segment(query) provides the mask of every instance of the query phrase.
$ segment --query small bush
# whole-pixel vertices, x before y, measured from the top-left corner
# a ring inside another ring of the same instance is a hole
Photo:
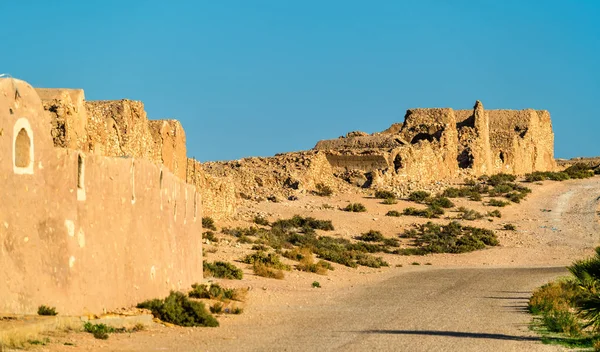
[[[505,224],[503,227],[504,230],[512,231],[516,231],[516,226],[512,224]]]
[[[214,232],[212,231],[207,231],[203,233],[202,236],[203,239],[206,239],[212,242],[218,242],[218,238],[216,237]]]
[[[315,264],[312,255],[311,256],[307,256],[301,259],[299,263],[295,268],[302,271],[315,273],[321,275],[325,275],[331,266],[330,264],[323,260],[320,260]]]
[[[571,312],[567,311],[551,311],[549,312],[545,312],[542,316],[542,322],[545,327],[551,332],[564,333],[570,336],[577,336],[581,334],[581,327],[578,322],[575,316]]]
[[[423,191],[417,191],[413,192],[409,195],[408,200],[411,201],[419,203],[424,203],[426,199],[430,198],[431,194],[429,192]]]
[[[377,190],[375,193],[375,198],[384,199],[396,199],[396,194],[390,191],[381,190]]]
[[[589,178],[594,176],[594,171],[591,169],[592,168],[584,163],[578,163],[571,166],[564,170],[565,173],[569,175],[570,178],[575,179],[580,179]]]
[[[426,200],[426,203],[430,205],[430,207],[451,208],[455,206],[453,202],[448,199],[447,197],[439,196],[437,197],[431,198]]]
[[[397,217],[401,216],[401,213],[395,210],[391,210],[389,211],[384,215],[388,216]]]
[[[440,225],[429,222],[426,224],[417,226],[413,229],[407,230],[400,236],[404,238],[412,238],[414,247],[398,249],[395,253],[403,255],[424,255],[430,253],[463,253],[485,248],[487,246],[494,246],[498,245],[498,241],[494,232],[490,230],[468,226],[464,226],[457,222],[451,222],[446,225]]]
[[[384,236],[379,231],[371,230],[355,238],[359,240],[367,242],[380,242],[384,240]]]
[[[56,311],[55,307],[51,307],[43,305],[40,305],[38,308],[38,312],[37,310],[38,315],[45,316],[56,316],[58,313]]]
[[[279,279],[283,279],[284,275],[282,270],[272,268],[260,263],[257,263],[253,265],[253,270],[255,274],[262,277]]]
[[[367,209],[366,208],[363,204],[359,203],[350,203],[352,204],[348,204],[343,210],[349,212],[366,212]]]
[[[194,298],[201,298],[223,300],[231,300],[242,301],[244,297],[244,291],[240,289],[224,288],[218,284],[214,283],[210,285],[196,283],[192,285],[192,290],[188,294],[189,297]]]
[[[488,205],[498,207],[504,207],[510,204],[509,202],[504,201],[496,199],[490,199],[488,203]]]
[[[93,324],[89,321],[84,324],[84,331],[93,334],[94,338],[99,339],[104,339],[104,340],[109,338],[109,333],[112,333],[116,330],[112,327],[108,326],[104,324]]]
[[[322,197],[327,197],[332,195],[333,194],[333,190],[328,186],[322,183],[319,183],[315,185],[316,189],[315,194]]]
[[[571,281],[558,281],[546,284],[535,290],[529,300],[528,305],[528,309],[531,314],[538,315],[552,311],[568,311],[572,305],[576,302],[579,296],[579,291],[577,285]]]
[[[263,217],[261,216],[255,216],[253,220],[254,223],[258,225],[267,226],[269,226],[269,221]]]
[[[459,213],[461,213],[460,218],[464,220],[468,220],[471,221],[480,219],[484,217],[484,215],[474,210],[465,208],[466,207],[460,207],[458,210]]]
[[[203,217],[202,220],[202,227],[209,230],[216,231],[217,231],[214,221],[211,217]]]
[[[315,288],[321,288],[321,286],[319,282],[317,281],[315,281],[312,283],[312,287]]]
[[[489,211],[487,214],[487,216],[492,217],[501,218],[502,216],[500,211],[498,210],[492,210],[494,211]]]
[[[513,182],[516,180],[516,176],[511,174],[500,173],[491,176],[488,178],[487,183],[492,186],[497,186],[501,184]]]
[[[394,198],[385,198],[382,202],[382,204],[389,205],[397,204],[397,200]]]
[[[250,264],[254,265],[258,263],[275,269],[284,270],[288,271],[292,269],[290,266],[281,262],[278,254],[274,253],[267,253],[262,251],[258,251],[247,255],[247,256],[242,259],[242,263]]]
[[[227,279],[234,279],[241,280],[243,277],[243,271],[232,264],[227,262],[217,261],[213,263],[210,263],[206,261],[203,261],[203,267],[204,275],[208,277],[222,278]]]
[[[331,220],[318,220],[314,218],[310,217],[305,218],[299,215],[295,215],[290,219],[281,219],[274,222],[270,225],[273,229],[277,229],[285,231],[297,229],[307,229],[305,228],[316,230],[333,231],[334,229]]]
[[[214,305],[210,307],[210,312],[214,314],[221,314],[223,311],[223,304],[219,302],[217,302],[213,304]]]
[[[402,214],[406,216],[414,216],[428,218],[439,218],[439,216],[444,214],[444,213],[443,209],[439,208],[427,207],[429,208],[423,209],[418,209],[410,207],[404,209]]]
[[[149,309],[155,317],[163,321],[177,325],[184,326],[203,326],[214,327],[219,326],[218,322],[206,309],[202,302],[189,300],[183,293],[171,291],[170,295],[164,299],[156,299],[143,302],[137,305],[138,308]]]

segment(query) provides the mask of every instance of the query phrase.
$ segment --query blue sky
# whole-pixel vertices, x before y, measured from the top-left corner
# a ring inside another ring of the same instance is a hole
[[[177,118],[185,125],[189,156],[205,161],[231,159],[312,148],[318,140],[337,137],[351,130],[381,131],[394,122],[402,122],[406,109],[416,107],[471,108],[477,98],[489,109],[547,109],[552,114],[557,157],[600,155],[600,21],[600,1],[502,0],[459,1],[246,0],[192,1],[67,1],[0,1],[2,50],[0,69],[39,87],[84,88],[88,101],[126,98],[144,101],[149,118]]]

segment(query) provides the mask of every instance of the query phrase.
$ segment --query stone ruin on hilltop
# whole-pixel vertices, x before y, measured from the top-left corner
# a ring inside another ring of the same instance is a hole
[[[370,135],[354,131],[343,137],[318,142],[314,149],[323,152],[338,176],[359,186],[384,186],[409,182],[428,183],[467,175],[474,176],[497,173],[524,174],[529,172],[554,170],[556,166],[554,159],[554,138],[549,112],[529,109],[523,110],[484,110],[482,103],[477,101],[473,110],[454,110],[450,108],[413,109],[407,111],[403,124],[393,124],[388,130]]]
[[[203,167],[206,173],[216,178],[226,177],[234,184],[238,197],[259,200],[292,197],[315,190],[315,184],[321,183],[339,190],[354,186],[365,188],[389,188],[401,195],[435,182],[449,180],[459,177],[475,177],[486,174],[500,173],[523,174],[535,171],[555,170],[556,166],[553,155],[554,139],[549,112],[529,109],[519,111],[511,110],[484,110],[482,103],[477,101],[473,110],[454,110],[450,108],[415,109],[407,110],[404,123],[394,123],[386,131],[369,135],[363,132],[351,132],[341,138],[321,141],[310,151],[286,153],[267,158],[247,158],[235,161],[204,163]]]

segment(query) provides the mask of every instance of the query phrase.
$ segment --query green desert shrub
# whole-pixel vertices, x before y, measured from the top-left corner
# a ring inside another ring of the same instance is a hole
[[[215,327],[219,325],[218,321],[208,312],[202,302],[189,300],[183,293],[171,291],[170,295],[163,299],[158,299],[148,300],[137,305],[136,307],[151,310],[153,315],[162,321],[182,326],[200,326]]]
[[[492,217],[501,218],[502,216],[500,211],[498,210],[492,210],[494,211],[489,211],[487,214],[487,216]]]
[[[202,226],[205,230],[206,229],[214,231],[217,231],[214,221],[211,217],[203,217],[202,220]]]
[[[348,204],[343,210],[349,212],[366,212],[367,209],[366,208],[362,203],[350,203],[352,204]]]
[[[271,227],[286,231],[296,229],[304,229],[306,228],[316,230],[333,231],[334,229],[331,220],[318,220],[314,218],[310,217],[303,217],[298,215],[294,215],[291,219],[281,219],[276,221],[271,224]]]
[[[561,280],[548,283],[535,290],[529,300],[528,305],[528,309],[531,314],[538,315],[552,311],[569,311],[573,305],[577,302],[579,295],[579,291],[575,282],[571,280]]]
[[[430,205],[430,207],[451,208],[455,206],[453,202],[449,199],[446,197],[441,196],[437,196],[437,197],[430,198],[425,201],[426,203]]]
[[[197,283],[192,285],[192,290],[188,294],[189,297],[194,298],[201,298],[223,300],[231,300],[242,301],[244,295],[242,289],[227,288],[221,287],[218,283],[213,283],[209,285],[205,284],[199,284]]]
[[[430,253],[463,253],[485,248],[487,246],[494,246],[498,245],[498,241],[494,232],[490,230],[462,225],[456,221],[443,225],[435,224],[431,222],[423,225],[418,225],[414,228],[406,231],[400,236],[404,238],[411,238],[413,241],[413,248],[405,248],[396,250],[396,253],[404,255],[422,255]]]
[[[429,192],[423,191],[417,191],[413,192],[409,195],[408,200],[411,201],[419,203],[424,203],[426,199],[430,198],[431,194]]]
[[[542,322],[545,327],[551,332],[560,333],[564,333],[570,336],[579,336],[581,333],[581,326],[578,321],[575,315],[569,311],[557,310],[553,310],[548,312],[544,312],[542,315]]]
[[[440,216],[444,214],[444,210],[442,208],[438,207],[433,207],[429,207],[424,209],[417,209],[412,207],[406,208],[404,209],[402,214],[406,216],[414,216],[428,218],[439,218]]]
[[[280,279],[278,280],[284,279],[284,275],[283,270],[270,267],[261,263],[258,262],[253,265],[253,272],[258,276],[269,278]]]
[[[218,238],[216,237],[214,232],[212,231],[206,231],[202,233],[202,238],[208,240],[212,242],[218,242]]]
[[[486,183],[494,187],[499,185],[501,184],[514,182],[516,180],[516,176],[511,174],[499,173],[491,176],[487,179]]]
[[[92,334],[96,339],[108,339],[109,337],[109,333],[114,333],[115,331],[116,330],[112,327],[104,324],[93,324],[89,321],[84,324],[84,331],[85,331]]]
[[[577,163],[573,165],[564,170],[565,173],[568,174],[571,179],[580,179],[589,178],[594,176],[594,172],[590,166],[584,163]]]
[[[234,279],[241,280],[243,277],[243,271],[232,264],[227,262],[220,261],[216,261],[212,263],[203,260],[203,267],[204,275],[208,277],[222,278],[227,279]]]
[[[386,216],[397,217],[401,216],[401,213],[395,210],[391,210],[389,211],[385,214]]]
[[[43,305],[40,305],[38,308],[38,312],[37,310],[38,315],[45,316],[56,316],[58,313],[56,311],[55,307],[51,307]]]
[[[503,227],[504,230],[512,231],[516,231],[516,226],[512,224],[505,224]]]
[[[332,195],[333,193],[333,191],[331,187],[326,185],[322,183],[317,183],[315,186],[316,190],[314,193],[319,196],[323,197],[327,197]]]
[[[389,205],[397,204],[397,200],[394,198],[385,198],[382,202],[382,204]]]
[[[258,251],[247,255],[247,256],[242,259],[242,263],[250,264],[254,265],[258,263],[267,266],[271,268],[288,271],[292,269],[290,266],[281,262],[279,254],[273,253],[269,253],[262,251]]]
[[[258,225],[267,226],[269,226],[269,221],[265,218],[261,216],[255,216],[253,220],[254,223]]]
[[[510,204],[509,202],[504,201],[496,199],[490,199],[488,203],[488,205],[496,207],[504,207]]]
[[[396,199],[396,196],[394,192],[383,190],[377,190],[375,193],[375,198],[384,199]]]
[[[460,218],[464,220],[468,220],[471,221],[481,219],[485,216],[484,215],[472,209],[468,209],[464,207],[461,207],[457,210],[460,214]]]
[[[380,242],[384,240],[384,237],[381,232],[373,230],[371,230],[367,232],[360,235],[360,236],[356,237],[357,240],[359,240],[367,242]]]

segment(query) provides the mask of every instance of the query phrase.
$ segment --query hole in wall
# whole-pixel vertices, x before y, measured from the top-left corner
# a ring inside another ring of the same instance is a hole
[[[9,111],[10,115],[13,115],[14,113],[12,108],[9,108]]]
[[[161,169],[159,177],[159,188],[162,189],[163,185],[163,172]]]
[[[15,142],[15,166],[18,167],[25,168],[29,166],[31,162],[31,141],[28,133],[25,128],[21,128],[16,137]]]
[[[78,164],[77,183],[77,187],[80,189],[84,189],[84,164],[83,159],[81,155],[78,155]]]
[[[505,163],[505,156],[504,152],[500,151],[499,155],[499,159],[503,162],[501,163]]]
[[[401,156],[399,154],[395,156],[394,161],[394,168],[397,173],[403,166],[403,164]]]
[[[459,168],[464,169],[473,168],[474,158],[470,149],[471,148],[465,148],[457,157],[458,164]]]

